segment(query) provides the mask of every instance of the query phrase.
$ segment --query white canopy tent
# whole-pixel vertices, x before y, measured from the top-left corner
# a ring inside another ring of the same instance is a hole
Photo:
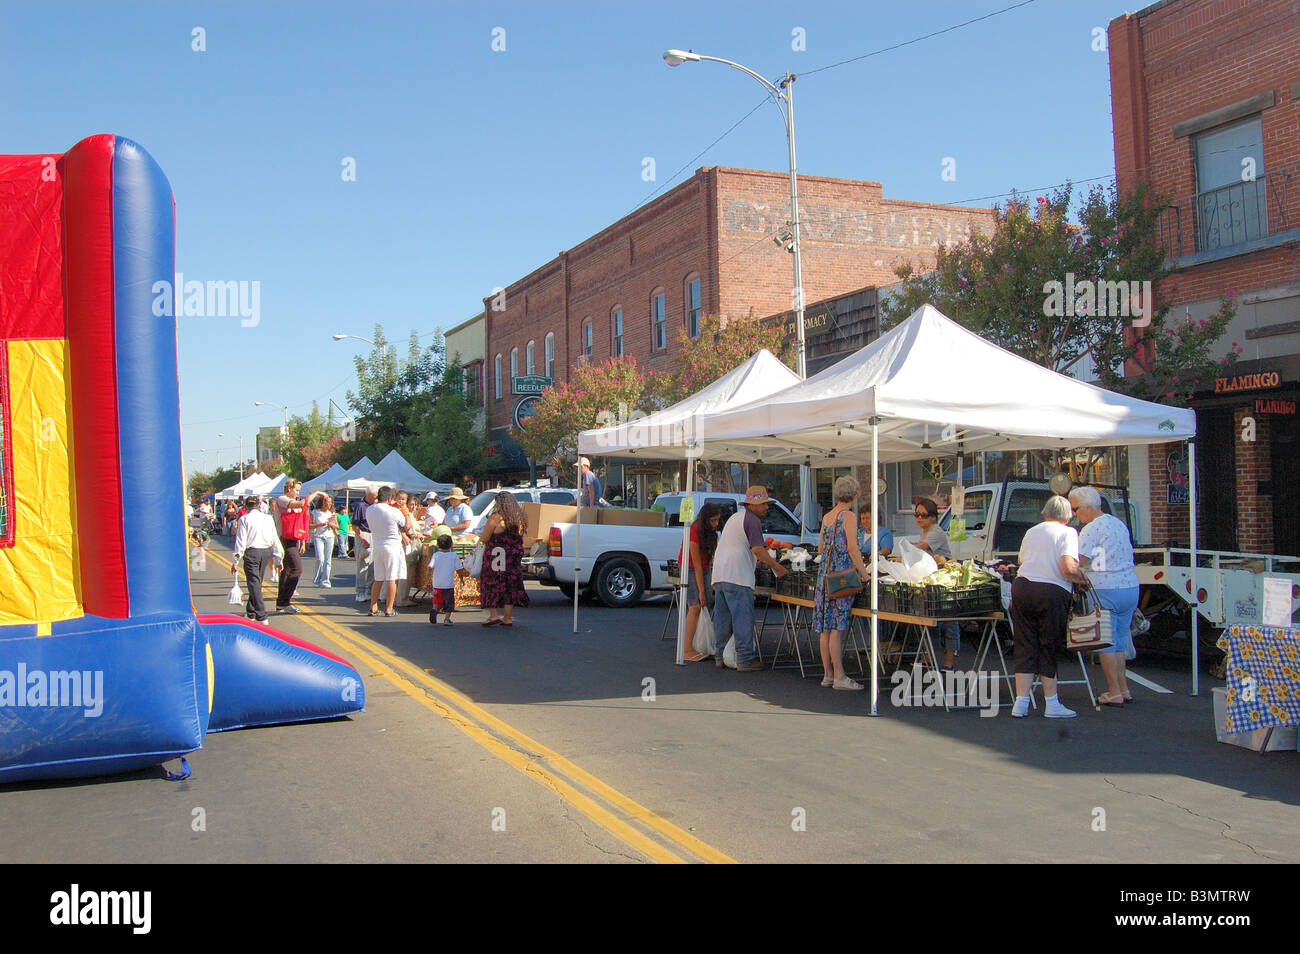
[[[327,491],[330,482],[337,479],[346,472],[336,461],[325,471],[310,480],[304,482],[299,494],[305,498],[319,491]]]
[[[401,456],[397,451],[393,450],[362,476],[339,481],[346,490],[362,490],[377,489],[386,485],[398,489],[423,493],[433,491],[442,494],[450,491],[453,485],[434,481],[420,473]]]
[[[375,465],[368,456],[364,456],[345,471],[328,482],[325,489],[332,491],[347,490],[347,481],[362,477],[371,470],[373,470]]]
[[[606,456],[640,456],[658,459],[687,459],[700,433],[700,423],[706,415],[748,405],[799,383],[799,377],[766,349],[762,349],[736,368],[706,387],[675,404],[639,419],[614,426],[582,432],[579,436],[579,453]],[[689,524],[683,521],[684,575],[689,568]],[[575,543],[575,581],[577,577],[581,538],[581,511],[579,507]],[[679,630],[684,632],[685,602],[683,598],[679,603]],[[578,587],[574,588],[574,632],[577,632]],[[678,638],[678,664],[683,663],[684,647]]]
[[[1087,384],[1013,355],[946,318],[928,304],[879,339],[817,375],[766,398],[699,418],[688,456],[755,463],[805,463],[815,466],[870,464],[872,469],[871,499],[879,496],[879,463],[928,457],[945,450],[957,455],[982,451],[1161,443],[1189,439],[1191,567],[1196,568],[1195,414],[1189,410],[1142,401]],[[878,618],[872,617],[872,715],[878,712]],[[875,569],[870,585],[872,610],[878,609]],[[1197,685],[1196,659],[1193,652],[1193,693]],[[1193,647],[1196,643],[1197,613],[1193,613]],[[877,533],[874,507],[872,535]]]

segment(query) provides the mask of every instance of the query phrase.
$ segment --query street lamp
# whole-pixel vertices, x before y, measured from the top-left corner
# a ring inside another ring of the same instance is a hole
[[[289,407],[272,402],[255,401],[253,402],[255,406],[273,406],[279,408],[284,412],[285,420],[285,427],[287,432],[289,421]]]
[[[239,462],[238,466],[241,482],[244,478],[244,466],[243,443],[243,437],[242,433],[238,435],[239,445]],[[223,433],[218,433],[218,437],[224,438],[234,436]]]
[[[789,251],[793,254],[793,299],[796,321],[796,345],[797,373],[801,380],[806,377],[806,358],[804,318],[804,298],[802,284],[800,230],[797,191],[795,142],[792,90],[796,75],[788,71],[776,84],[741,64],[726,59],[673,49],[663,52],[663,59],[672,68],[687,62],[709,61],[718,62],[740,70],[758,81],[772,98],[784,117],[788,147],[791,212]]]
[[[339,341],[349,339],[360,340],[369,344],[373,347],[379,348],[386,356],[388,349],[387,343],[381,345],[370,339],[360,336],[338,333],[332,335],[334,341]]]

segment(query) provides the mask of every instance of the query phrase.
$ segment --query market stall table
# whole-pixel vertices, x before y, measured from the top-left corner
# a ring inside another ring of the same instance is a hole
[[[454,596],[457,608],[468,606],[479,606],[481,601],[479,578],[457,576],[454,585]],[[432,591],[432,571],[428,561],[436,548],[436,542],[431,539],[424,543],[420,554],[416,589],[423,591]],[[467,567],[477,542],[460,542],[453,538],[453,550]]]

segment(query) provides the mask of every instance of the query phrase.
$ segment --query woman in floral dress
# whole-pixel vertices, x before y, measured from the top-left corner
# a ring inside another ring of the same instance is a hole
[[[504,490],[496,495],[494,511],[487,521],[482,537],[484,548],[480,578],[481,604],[490,613],[483,626],[512,626],[513,607],[529,605],[529,598],[524,588],[522,571],[523,535],[527,529],[527,521],[515,497]]]
[[[851,625],[852,596],[836,599],[828,599],[826,581],[828,573],[856,568],[860,579],[866,580],[868,574],[858,546],[849,546],[850,539],[856,544],[858,537],[858,522],[855,505],[859,492],[858,482],[853,477],[843,476],[836,480],[833,489],[836,505],[823,517],[819,547],[821,558],[818,571],[812,623],[813,631],[820,633],[820,651],[825,675],[820,685],[840,690],[862,690],[864,686],[844,674],[842,633]]]

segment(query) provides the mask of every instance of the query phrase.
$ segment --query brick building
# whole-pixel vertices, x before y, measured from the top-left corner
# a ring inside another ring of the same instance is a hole
[[[1245,351],[1212,392],[1196,395],[1199,544],[1210,549],[1300,554],[1300,501],[1286,486],[1300,446],[1300,422],[1295,413],[1300,384],[1300,6],[1293,0],[1165,0],[1110,22],[1109,41],[1116,167],[1122,192],[1143,180],[1174,202],[1160,225],[1175,273],[1156,290],[1157,305],[1170,304],[1173,317],[1203,318],[1217,310],[1220,294],[1235,292],[1239,310],[1224,339],[1222,354],[1236,341]],[[1152,543],[1187,542],[1186,446],[1173,444],[1130,449],[1135,490],[1146,479],[1149,495]]]
[[[677,351],[679,330],[693,331],[704,314],[768,316],[792,308],[791,258],[779,238],[789,222],[789,174],[706,166],[692,178],[484,300],[486,320],[484,386],[493,443],[509,449],[508,428],[524,395],[513,394],[517,376],[539,375],[563,382],[573,364],[627,353],[652,370],[669,370]],[[897,264],[908,261],[924,268],[932,266],[936,246],[964,241],[974,229],[992,230],[991,210],[884,199],[881,183],[799,175],[804,300],[813,302],[867,286],[891,284]]]

